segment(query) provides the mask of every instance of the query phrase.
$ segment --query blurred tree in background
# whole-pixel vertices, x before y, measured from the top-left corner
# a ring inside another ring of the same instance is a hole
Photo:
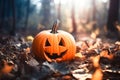
[[[120,40],[120,34],[118,28],[117,30],[117,26],[119,21],[119,3],[120,1],[118,0],[110,0],[110,5],[108,17],[107,27],[108,31],[108,37],[112,38],[116,38],[116,35],[118,35],[118,39]]]
[[[53,23],[55,19],[55,13],[54,9],[55,11],[54,6],[55,8],[54,0],[41,0],[41,6],[40,15],[42,19],[42,20],[43,21],[39,22],[47,28],[51,26],[52,26]]]
[[[106,33],[104,34],[109,34],[109,32],[116,32],[118,35],[120,31],[119,24],[120,20],[120,16],[118,15],[120,10],[119,6],[120,2],[119,0],[76,0],[72,1],[74,0],[0,0],[0,31],[3,35],[3,33],[8,34],[14,34],[17,32],[28,34],[35,34],[45,29],[49,29],[52,27],[53,23],[56,19],[59,19],[60,21],[60,25],[59,29],[61,29],[69,32],[73,34],[75,38],[76,36],[78,39],[80,34],[88,33],[88,34],[93,36],[94,33],[95,37],[94,38],[100,35],[101,34]]]

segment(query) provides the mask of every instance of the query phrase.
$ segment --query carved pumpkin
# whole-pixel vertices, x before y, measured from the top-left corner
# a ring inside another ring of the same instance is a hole
[[[38,34],[36,36],[33,41],[32,47],[32,51],[35,55],[37,58],[49,61],[49,62],[56,61],[54,62],[59,62],[73,59],[75,55],[76,50],[75,41],[72,35],[67,32],[61,30],[57,30],[58,24],[58,22],[55,22],[52,28],[52,30],[46,30],[42,31]]]

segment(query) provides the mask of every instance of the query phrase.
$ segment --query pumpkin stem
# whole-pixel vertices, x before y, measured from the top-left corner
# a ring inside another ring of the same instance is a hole
[[[55,33],[53,34],[58,33],[57,30],[59,24],[59,20],[56,20],[53,25],[51,32],[51,33]]]

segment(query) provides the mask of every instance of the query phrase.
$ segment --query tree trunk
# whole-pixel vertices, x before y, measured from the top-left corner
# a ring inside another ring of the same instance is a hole
[[[96,0],[94,0],[92,1],[93,9],[93,21],[96,21]]]
[[[58,14],[57,12],[57,17],[60,21],[59,27],[60,26],[61,28],[61,0],[59,0],[58,11],[57,9]]]
[[[49,25],[50,27],[51,17],[51,5],[50,4],[51,0],[41,0],[42,6],[41,12],[42,16],[41,14],[42,18],[42,25],[44,25],[47,29]]]
[[[116,23],[117,23],[119,19],[118,20],[119,16],[119,0],[110,0],[110,6],[108,14],[108,20],[107,25],[108,35],[106,35],[110,38],[118,38],[120,36],[118,31],[116,27]],[[119,36],[118,37],[118,35],[119,35]]]
[[[27,5],[26,14],[26,18],[25,23],[24,30],[27,31],[28,25],[29,14],[30,4],[30,0],[27,0]]]
[[[17,18],[16,18],[18,23],[19,23],[24,15],[23,12],[25,10],[22,9],[24,4],[25,3],[21,0],[18,0],[16,3],[17,7],[16,5],[16,12]],[[24,7],[25,7],[25,6],[24,5]]]
[[[93,22],[97,22],[96,15],[97,10],[96,9],[96,0],[94,0],[92,1],[93,9]],[[96,30],[97,26],[96,28],[96,23],[94,23],[93,26],[92,32]]]
[[[75,17],[75,7],[74,2],[73,0],[72,6],[72,10],[71,15],[72,13],[72,23],[73,29],[72,33],[75,37],[76,39],[77,31],[76,27],[77,28]]]
[[[16,18],[15,5],[15,0],[11,0],[12,12],[12,21],[13,21],[12,25],[13,23],[12,28],[10,34],[13,35],[17,34],[16,33]]]
[[[1,18],[0,23],[0,30],[2,30],[4,26],[4,22],[5,12],[5,0],[1,0],[1,5],[0,6],[1,6],[0,10],[1,8],[0,13],[0,20]]]

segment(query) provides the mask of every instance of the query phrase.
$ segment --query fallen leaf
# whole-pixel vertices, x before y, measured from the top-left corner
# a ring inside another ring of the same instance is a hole
[[[75,57],[81,58],[83,61],[85,59],[85,55],[84,57],[80,52],[78,53],[77,54],[76,52]]]
[[[114,54],[108,52],[108,50],[104,50],[100,52],[100,56],[102,57],[109,58],[107,59],[112,60],[114,58]]]
[[[3,74],[7,74],[10,73],[13,69],[14,68],[14,64],[13,63],[9,63],[6,60],[3,60],[1,63],[3,63],[3,65],[2,65],[3,67],[0,69],[0,76],[2,76]],[[1,65],[0,65],[1,66]]]
[[[62,80],[72,80],[72,77],[70,75],[66,75],[62,77]]]
[[[31,36],[27,36],[26,39],[28,41],[33,42],[34,39],[33,36],[29,35]]]
[[[96,55],[98,56],[95,56],[91,58],[93,63],[93,66],[95,70],[92,75],[92,79],[90,80],[102,80],[103,76],[102,70],[100,64],[99,65],[100,55]]]

